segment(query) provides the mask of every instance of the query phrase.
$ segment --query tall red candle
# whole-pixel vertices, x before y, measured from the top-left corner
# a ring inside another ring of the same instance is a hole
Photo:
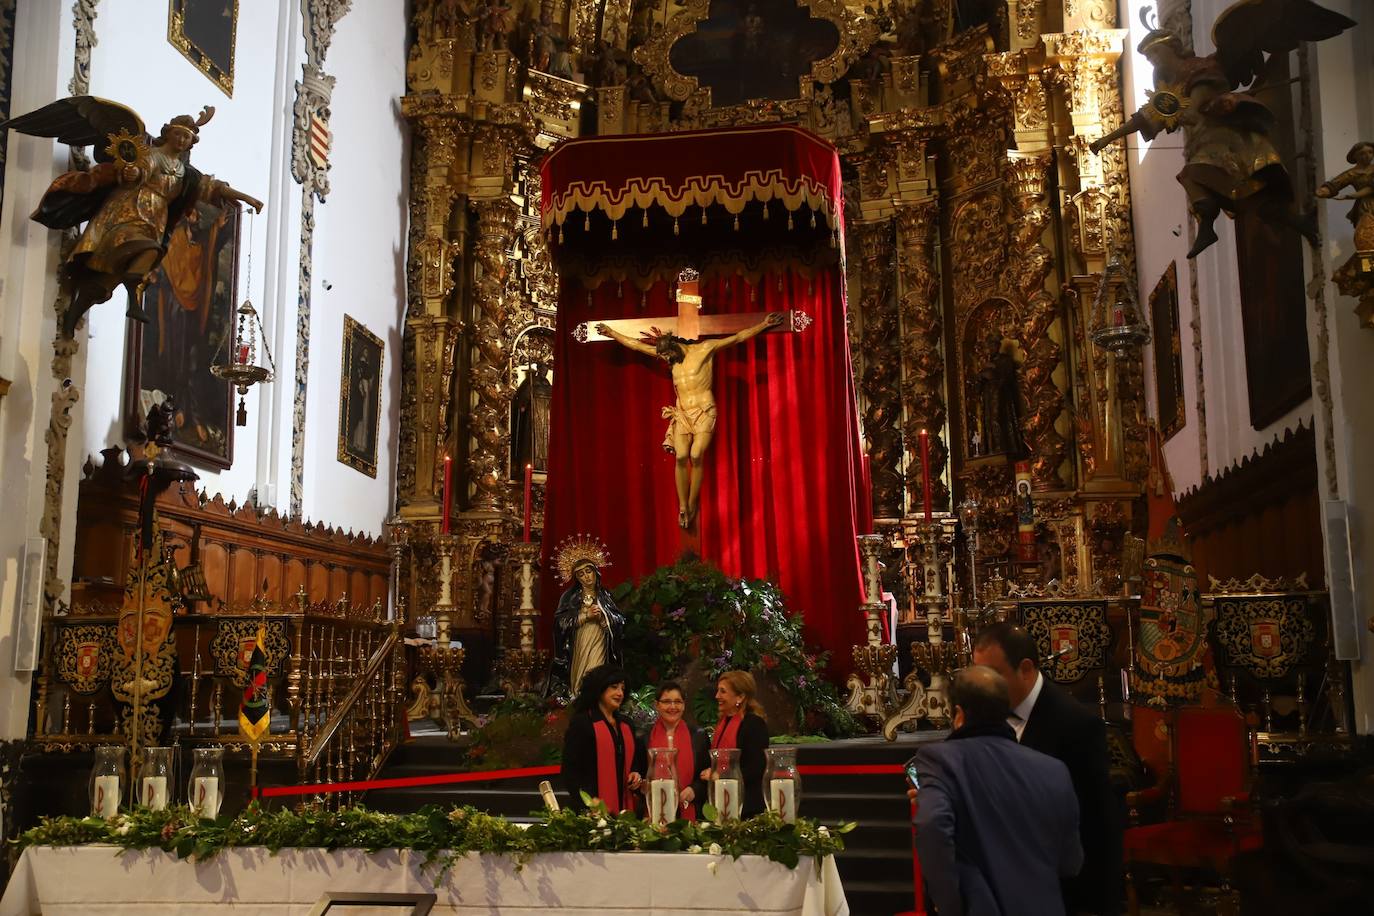
[[[924,516],[926,522],[930,522],[932,518],[932,503],[931,480],[929,470],[929,437],[926,429],[921,429],[919,435],[922,469],[922,485]]]
[[[447,454],[444,458],[442,493],[441,531],[445,534],[450,533],[451,498],[451,459]]]
[[[524,542],[529,543],[531,538],[532,494],[532,464],[527,463],[525,468],[524,487]]]

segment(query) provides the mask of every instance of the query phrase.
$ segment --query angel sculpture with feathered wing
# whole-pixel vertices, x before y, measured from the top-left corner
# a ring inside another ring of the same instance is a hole
[[[141,321],[148,320],[138,301],[165,253],[173,228],[201,200],[220,206],[239,200],[261,212],[262,202],[190,166],[188,153],[199,138],[199,130],[215,113],[208,105],[198,117],[180,115],[163,126],[156,140],[147,134],[141,117],[125,106],[90,95],[62,99],[0,125],[33,136],[54,138],[72,147],[94,146],[96,163],[90,170],[66,172],[53,182],[31,218],[45,226],[61,230],[88,224],[62,268],[62,285],[72,298],[61,323],[65,336],[72,337],[79,319],[94,305],[108,300],[120,284],[128,291],[128,316]]]
[[[1149,92],[1149,101],[1120,127],[1090,145],[1095,154],[1114,141],[1137,131],[1150,140],[1160,132],[1185,131],[1185,166],[1176,178],[1187,192],[1190,208],[1198,221],[1198,236],[1187,256],[1192,259],[1218,239],[1213,222],[1222,211],[1234,215],[1244,208],[1254,208],[1265,221],[1292,226],[1316,245],[1314,224],[1296,211],[1290,177],[1269,135],[1275,116],[1253,93],[1262,82],[1267,55],[1286,54],[1304,41],[1326,40],[1355,25],[1350,19],[1307,0],[1241,0],[1226,9],[1213,25],[1214,54],[1204,58],[1185,52],[1181,39],[1170,31],[1152,28],[1137,47],[1154,67],[1154,89]]]

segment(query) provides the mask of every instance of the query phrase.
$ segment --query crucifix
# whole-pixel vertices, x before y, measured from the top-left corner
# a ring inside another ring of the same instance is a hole
[[[574,337],[584,342],[613,340],[634,351],[669,362],[677,401],[675,405],[663,407],[662,417],[669,422],[662,447],[676,458],[675,479],[679,507],[678,522],[682,530],[689,530],[695,522],[704,472],[704,456],[712,441],[717,411],[712,389],[714,352],[773,330],[800,331],[812,322],[809,315],[795,310],[767,313],[758,312],[721,315],[701,315],[702,302],[697,271],[688,269],[680,273],[675,294],[678,310],[676,318],[638,318],[585,323],[576,328]]]

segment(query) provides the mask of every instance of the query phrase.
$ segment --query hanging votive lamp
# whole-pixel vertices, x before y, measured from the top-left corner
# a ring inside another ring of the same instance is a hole
[[[213,363],[209,369],[215,376],[228,382],[236,387],[239,398],[236,414],[236,426],[247,426],[246,394],[253,384],[272,382],[275,376],[275,366],[260,317],[248,298],[237,309],[232,338],[229,342],[229,357],[227,361]],[[250,243],[248,248],[246,289],[251,289],[252,271],[252,218],[250,215]],[[258,365],[258,344],[260,338],[265,364]],[[226,344],[223,340],[220,346],[221,352]]]
[[[1151,337],[1151,332],[1139,307],[1138,301],[1118,254],[1113,253],[1104,271],[1094,299],[1089,336],[1095,345],[1123,357],[1132,349],[1142,347]]]

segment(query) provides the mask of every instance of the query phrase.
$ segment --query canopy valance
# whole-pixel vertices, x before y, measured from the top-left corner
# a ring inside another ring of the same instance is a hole
[[[763,249],[786,249],[797,262],[816,261],[818,247],[838,251],[842,238],[840,161],[836,150],[825,141],[793,125],[770,126],[639,136],[596,137],[566,142],[547,157],[542,166],[541,219],[561,269],[586,278],[605,274],[607,260],[676,257],[684,264],[735,251],[755,262]]]

